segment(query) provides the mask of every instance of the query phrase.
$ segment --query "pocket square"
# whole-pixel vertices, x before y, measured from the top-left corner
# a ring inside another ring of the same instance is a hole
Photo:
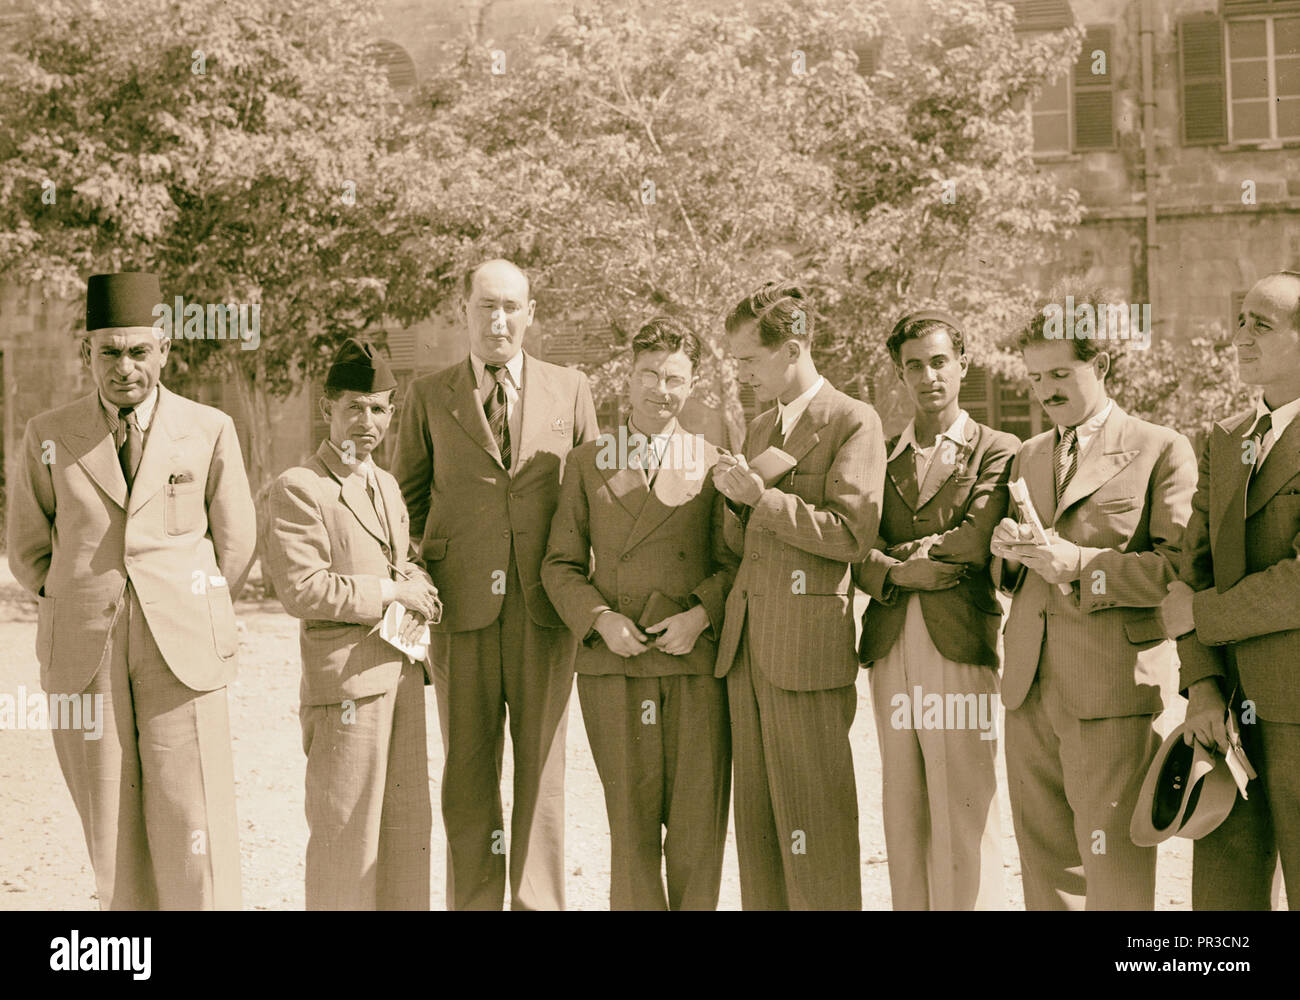
[[[561,417],[555,419],[552,423],[551,428],[553,432],[560,434],[567,433],[569,428],[569,422]]]
[[[169,474],[168,483],[173,485],[193,482],[193,474],[185,470],[185,472],[175,473]]]

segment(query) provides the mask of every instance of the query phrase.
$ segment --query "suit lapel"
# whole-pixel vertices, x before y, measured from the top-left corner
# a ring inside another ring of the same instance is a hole
[[[184,454],[178,444],[190,435],[189,429],[177,421],[176,396],[160,384],[159,393],[140,464],[130,493],[129,512],[135,514],[168,483],[169,477],[185,461]]]
[[[627,460],[631,450],[627,425],[622,424],[610,444],[614,454],[613,467],[608,467],[610,463],[601,461],[599,456],[607,451],[604,447],[596,451],[596,467],[605,479],[613,496],[634,519],[639,517],[650,492],[645,475],[639,468],[632,468]]]
[[[887,473],[899,495],[913,511],[918,510],[918,487],[915,454],[909,445],[901,451],[887,466]],[[891,449],[897,446],[897,439],[890,444]]]
[[[404,541],[399,538],[399,524],[404,505],[395,481],[391,486],[387,478],[376,474],[376,480],[379,485],[379,500],[383,507],[384,518],[388,526],[388,532],[394,564],[400,563],[405,556],[409,537]]]
[[[798,421],[790,432],[783,449],[798,463],[820,440],[819,432],[829,423],[828,408],[833,388],[829,381],[825,381],[820,389],[813,397]]]
[[[516,470],[521,470],[525,459],[538,450],[539,437],[543,442],[556,433],[556,424],[560,424],[560,431],[564,430],[563,406],[556,394],[551,381],[543,376],[543,371],[535,360],[525,352],[523,356],[523,385],[520,401],[522,412],[520,423],[520,442],[514,449]]]
[[[978,434],[975,422],[968,418],[964,421],[963,443],[959,446],[947,438],[936,439],[936,448],[916,502],[914,509],[920,509],[936,496],[959,467],[964,467],[969,456],[973,452]],[[945,442],[952,445],[951,449]]]
[[[1245,505],[1243,492],[1250,469],[1242,460],[1245,436],[1254,422],[1253,410],[1236,421],[1217,423],[1211,434],[1220,438],[1216,443],[1212,437],[1211,445],[1223,458],[1216,462],[1212,450],[1212,463],[1210,507],[1210,523],[1213,546],[1218,547],[1224,526],[1230,516],[1235,516],[1244,524]],[[1241,509],[1235,512],[1228,510],[1235,499],[1241,503]]]
[[[751,459],[766,449],[777,420],[777,410],[775,406],[770,410],[766,411],[757,417],[750,433],[746,439],[743,453],[747,460]]]
[[[501,466],[501,457],[483,409],[483,401],[474,380],[472,364],[468,356],[451,384],[451,394],[448,404],[449,411],[473,441],[481,447]]]
[[[99,401],[98,391],[94,389],[74,412],[75,424],[60,436],[69,453],[81,466],[91,480],[112,500],[125,510],[127,506],[127,488],[113,437]]]
[[[1138,451],[1123,449],[1123,427],[1128,418],[1118,405],[1112,403],[1112,411],[1097,433],[1100,439],[1093,443],[1088,454],[1080,456],[1080,463],[1075,475],[1066,488],[1054,516],[1054,521],[1074,504],[1089,496],[1132,462]],[[1052,471],[1054,491],[1054,468]],[[1049,470],[1053,464],[1049,461]]]
[[[317,456],[332,476],[340,485],[340,498],[357,519],[364,529],[383,545],[391,545],[380,525],[374,507],[365,489],[362,477],[355,474],[344,462],[328,441],[324,441],[318,449]]]
[[[649,490],[623,548],[625,552],[641,542],[702,489],[705,470],[701,469],[702,458],[699,454],[699,444],[695,438],[684,433],[679,424],[667,446],[663,462],[655,478],[653,489]]]
[[[1254,477],[1249,481],[1244,517],[1249,518],[1261,509],[1278,491],[1284,484],[1294,478],[1300,465],[1300,420],[1293,419],[1273,445]]]
[[[1037,444],[1026,448],[1025,459],[1020,468],[1021,476],[1025,480],[1030,498],[1044,526],[1054,525],[1057,514],[1053,462],[1052,458],[1055,439],[1053,432],[1043,436]]]

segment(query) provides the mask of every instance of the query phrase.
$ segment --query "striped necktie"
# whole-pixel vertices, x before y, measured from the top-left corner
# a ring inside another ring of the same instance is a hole
[[[122,407],[118,412],[120,427],[126,431],[118,450],[119,459],[129,492],[132,486],[141,461],[143,446],[143,434],[133,407]]]
[[[503,466],[509,471],[511,460],[511,446],[508,422],[508,400],[505,387],[506,369],[503,365],[486,364],[485,368],[495,380],[495,385],[492,393],[483,405],[488,423],[497,444]]]
[[[1054,452],[1056,498],[1058,505],[1077,469],[1078,462],[1077,441],[1077,428],[1070,427],[1062,429]]]

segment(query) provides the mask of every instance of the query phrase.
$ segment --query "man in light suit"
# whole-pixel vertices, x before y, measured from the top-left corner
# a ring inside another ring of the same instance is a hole
[[[1024,443],[1012,465],[1011,482],[1022,478],[1047,533],[1048,544],[1029,542],[1028,528],[1005,518],[993,532],[993,579],[1014,596],[1005,628],[1002,698],[1006,708],[1006,753],[1010,796],[1027,909],[1152,909],[1154,902],[1156,850],[1133,845],[1128,830],[1140,786],[1159,743],[1151,721],[1162,708],[1160,686],[1173,668],[1158,609],[1173,574],[1194,488],[1195,464],[1190,443],[1180,434],[1130,416],[1108,398],[1104,381],[1112,359],[1098,339],[1054,339],[1047,324],[1053,313],[1050,306],[1037,313],[1019,338],[1032,389],[1056,426]]]
[[[819,375],[812,360],[813,307],[797,285],[769,283],[740,302],[727,317],[728,349],[738,363],[738,379],[777,405],[751,421],[742,456],[722,456],[714,472],[715,485],[730,501],[725,522],[726,541],[743,558],[726,606],[716,674],[727,679],[733,746],[736,832],[743,906],[747,909],[861,909],[857,796],[848,734],[857,707],[851,564],[862,560],[877,538],[886,462],[881,423],[873,407],[844,395]],[[797,463],[770,484],[749,466],[774,445]]]
[[[87,291],[86,335],[80,348],[97,391],[30,420],[19,474],[11,484],[8,536],[9,563],[17,579],[38,598],[37,650],[43,687],[50,695],[103,696],[103,738],[57,727],[52,735],[60,765],[81,817],[102,909],[239,909],[240,865],[226,687],[236,673],[238,645],[232,601],[248,575],[255,548],[255,514],[233,422],[224,413],[173,394],[159,383],[171,342],[152,327],[161,296],[156,275],[125,273],[91,276]]]
[[[508,849],[512,909],[563,909],[564,896],[563,852],[565,737],[575,642],[548,600],[539,573],[569,449],[598,435],[596,415],[586,375],[530,357],[521,347],[536,310],[526,275],[508,261],[493,259],[466,273],[463,290],[471,356],[447,369],[415,380],[400,420],[395,470],[411,520],[411,534],[444,604],[442,622],[434,626],[431,654],[446,757],[441,800],[448,844],[448,906],[452,909],[500,909],[504,895],[506,846],[499,786],[507,706],[514,759],[514,801]]]
[[[611,834],[611,910],[710,910],[717,907],[730,797],[730,740],[725,683],[713,675],[724,604],[738,562],[722,538],[722,501],[711,480],[719,452],[700,435],[688,435],[676,421],[695,384],[701,348],[696,337],[677,321],[659,316],[642,327],[632,342],[633,364],[627,387],[631,410],[625,432],[576,447],[569,457],[541,577],[555,608],[578,639],[577,685],[592,753],[604,787]],[[666,860],[667,893],[661,872]]]
[[[1198,482],[1177,582],[1172,583],[1162,608],[1169,633],[1178,637],[1182,687],[1188,696],[1187,722],[1193,736],[1208,748],[1228,749],[1227,715],[1230,707],[1246,756],[1258,774],[1222,825],[1194,842],[1192,900],[1194,909],[1269,909],[1276,903],[1275,875],[1279,854],[1291,909],[1300,909],[1300,667],[1300,272],[1286,271],[1265,276],[1246,295],[1234,338],[1240,380],[1262,390],[1255,407],[1216,423],[1201,456]]]
[[[996,792],[997,636],[1002,613],[987,571],[991,533],[1007,510],[1007,478],[1019,439],[975,422],[958,402],[968,362],[959,320],[942,310],[923,310],[900,318],[886,343],[897,372],[912,401],[915,417],[891,443],[879,541],[854,571],[854,582],[872,597],[864,615],[859,659],[868,667],[882,763],[883,814],[894,909],[1003,909],[1005,896]],[[941,706],[937,725],[930,709],[935,700]]]
[[[302,620],[300,639],[303,665],[300,715],[307,766],[305,805],[309,829],[306,863],[306,905],[309,910],[429,909],[431,812],[429,792],[424,693],[426,668],[382,638],[376,627],[394,600],[424,621],[434,617],[438,594],[425,573],[408,561],[409,520],[395,479],[371,460],[391,421],[396,381],[386,361],[371,344],[346,340],[327,374],[321,408],[330,432],[307,465],[282,472],[269,493],[268,569],[288,613]],[[409,629],[418,633],[418,621],[407,620]]]

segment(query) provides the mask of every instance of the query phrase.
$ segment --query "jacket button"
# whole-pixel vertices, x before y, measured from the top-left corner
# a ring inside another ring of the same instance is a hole
[[[510,533],[509,529],[503,529],[502,533],[502,537],[509,537]]]
[[[620,603],[623,605],[628,605],[632,602],[630,596],[625,594],[620,596]]]
[[[685,560],[686,556],[687,555],[683,552],[679,552],[678,555],[678,559],[681,560]]]
[[[756,560],[760,558],[759,552],[751,552],[751,559]]]

